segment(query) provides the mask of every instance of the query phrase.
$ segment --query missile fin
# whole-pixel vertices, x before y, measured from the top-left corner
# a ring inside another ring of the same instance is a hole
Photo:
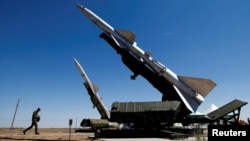
[[[190,87],[194,90],[200,94],[204,97],[213,89],[216,85],[213,81],[209,79],[199,78],[189,77],[183,76],[179,76],[177,77]]]
[[[98,92],[99,91],[99,87],[94,84],[92,84],[95,92]]]
[[[110,35],[110,36],[116,45],[120,47],[121,48],[127,48],[127,47],[124,43],[117,39],[112,35]]]
[[[188,110],[192,113],[196,112],[196,109],[197,111],[199,105],[193,98],[189,96],[184,92],[180,89],[174,85],[173,86],[174,88],[181,99],[185,105]]]
[[[150,51],[146,51],[145,54],[146,56],[150,57],[152,53]]]
[[[116,29],[116,31],[126,38],[131,44],[133,44],[135,40],[135,34],[133,32],[125,30]]]
[[[119,41],[120,40],[118,40],[112,35],[110,35],[113,40],[116,44],[117,46],[122,47]]]

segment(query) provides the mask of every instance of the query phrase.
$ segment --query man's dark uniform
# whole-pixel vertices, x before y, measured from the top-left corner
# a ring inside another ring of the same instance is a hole
[[[38,109],[34,111],[32,115],[32,124],[27,128],[23,131],[24,134],[34,126],[35,126],[35,134],[39,134],[38,130],[38,126],[37,121],[38,123],[40,119],[40,115],[39,117],[38,112],[42,109],[38,108],[36,108]]]

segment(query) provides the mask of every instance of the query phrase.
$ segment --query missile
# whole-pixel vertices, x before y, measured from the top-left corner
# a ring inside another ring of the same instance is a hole
[[[157,81],[157,78],[160,81],[165,80],[164,84],[165,84],[170,83],[175,92],[176,96],[172,96],[177,98],[170,98],[172,101],[177,99],[182,101],[190,112],[195,112],[200,104],[204,101],[204,97],[217,85],[213,81],[209,79],[180,76],[177,75],[171,70],[164,65],[153,58],[152,59],[151,53],[143,51],[142,49],[138,47],[135,41],[135,35],[133,32],[126,30],[115,29],[89,9],[79,4],[75,4],[85,16],[96,25],[104,32],[100,37],[104,37],[104,39],[110,43],[116,50],[129,52],[124,57],[131,57],[147,67],[147,71],[151,72],[151,74],[145,74],[145,78],[147,77],[151,84],[153,84],[157,89],[164,89],[159,91],[167,91],[167,85],[165,89],[161,88],[163,84],[156,84],[156,82],[152,82],[149,77],[154,75],[154,81]],[[131,63],[127,63],[127,65],[131,70],[132,66],[132,61]],[[138,74],[142,74],[145,72],[137,71]],[[132,78],[134,79],[137,75],[136,73]],[[135,67],[132,71],[136,71]]]
[[[97,109],[100,114],[102,119],[110,119],[110,113],[102,101],[98,93],[97,93],[99,89],[98,88],[96,85],[92,84],[90,80],[83,69],[79,62],[78,62],[76,58],[74,58],[74,61],[77,68],[83,78],[85,82],[84,83],[85,88],[86,88],[92,102],[95,108],[96,106],[97,108]]]

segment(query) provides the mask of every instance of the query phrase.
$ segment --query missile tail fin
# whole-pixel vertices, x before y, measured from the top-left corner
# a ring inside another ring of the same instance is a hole
[[[193,98],[188,95],[180,89],[174,85],[173,86],[174,88],[181,99],[185,105],[186,107],[190,112],[191,113],[197,112],[195,111],[199,108],[198,107],[200,104],[196,102]]]
[[[133,44],[135,40],[135,34],[133,32],[126,30],[124,30],[116,29],[116,31],[126,38],[131,44]]]
[[[199,78],[189,77],[183,76],[179,76],[177,77],[190,87],[194,90],[200,94],[204,97],[213,89],[216,85],[213,81],[209,79]]]

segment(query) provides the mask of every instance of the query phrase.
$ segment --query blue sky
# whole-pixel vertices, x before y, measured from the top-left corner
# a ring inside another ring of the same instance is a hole
[[[249,102],[250,98],[250,62],[250,2],[246,0],[237,1],[229,0],[159,0],[155,1],[135,0],[120,1],[114,0],[105,0],[101,1],[95,0],[21,0],[1,0],[0,5],[0,93],[0,127],[10,127],[18,99],[20,100],[13,127],[29,127],[31,120],[31,114],[37,107],[41,108],[41,120],[38,127],[68,127],[68,120],[73,118],[73,125],[79,127],[80,121],[84,118],[99,118],[100,116],[96,109],[93,109],[87,92],[83,86],[83,80],[74,64],[73,57],[76,57],[83,67],[91,81],[100,87],[99,93],[109,110],[113,101],[161,101],[161,94],[143,78],[139,76],[136,81],[130,80],[131,71],[122,63],[121,58],[106,42],[98,37],[102,31],[88,20],[76,7],[73,3],[80,3],[94,12],[115,28],[131,30],[136,34],[136,42],[141,49],[152,52],[152,57],[164,64],[178,75],[207,78],[213,80],[217,85],[210,93],[197,111],[203,112],[212,104],[219,107],[235,99]],[[249,116],[250,108],[248,104],[241,109],[241,118],[245,120]]]

